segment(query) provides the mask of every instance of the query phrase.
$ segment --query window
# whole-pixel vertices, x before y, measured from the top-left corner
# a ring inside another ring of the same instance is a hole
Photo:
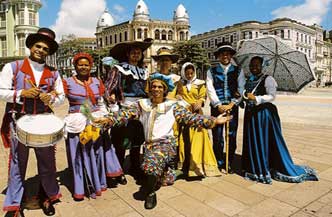
[[[187,30],[186,35],[186,40],[189,40],[189,32]]]
[[[110,44],[114,43],[112,41],[112,35],[110,35],[109,38]]]
[[[6,39],[7,38],[4,37],[0,38],[1,46],[1,53],[2,57],[6,57],[7,55],[7,46]]]
[[[288,39],[290,39],[290,30],[288,30]]]
[[[24,10],[25,6],[25,4],[24,3],[20,3],[19,5],[19,9],[22,10]]]
[[[102,39],[101,37],[99,40],[99,46],[102,47],[103,46]]]
[[[18,24],[20,25],[24,25],[24,11],[19,11],[19,15]]]
[[[249,32],[249,39],[252,39],[253,38],[252,33],[253,32]]]
[[[155,39],[159,40],[160,38],[160,31],[159,30],[155,30]]]
[[[119,33],[119,42],[122,42],[122,33]]]
[[[133,39],[136,40],[135,30],[133,30]]]
[[[297,31],[296,36],[296,41],[299,41],[299,33]]]
[[[181,31],[180,34],[180,41],[186,40],[185,39],[185,33]]]
[[[116,45],[117,41],[117,34],[114,34],[114,42]]]
[[[311,36],[309,36],[309,38],[308,43],[311,44]]]
[[[255,38],[258,38],[258,32],[255,32]]]
[[[6,23],[5,14],[0,14],[0,27],[6,27]]]
[[[127,41],[128,39],[128,34],[126,30],[124,33],[124,41]]]
[[[232,34],[230,37],[230,43],[233,43],[234,41],[234,36]]]
[[[203,41],[201,44],[202,49],[203,48],[204,48],[205,43]]]
[[[165,30],[162,31],[161,39],[163,40],[167,40],[167,34]]]
[[[303,34],[301,34],[301,42],[303,42]]]
[[[29,12],[29,25],[36,25],[36,14],[33,12]]]
[[[284,30],[281,30],[281,36],[279,37],[284,38]]]
[[[137,39],[141,39],[142,37],[142,29],[140,28],[138,29],[137,30]]]
[[[106,35],[105,40],[105,46],[109,45],[108,44],[108,37]]]
[[[148,29],[145,28],[144,31],[144,39],[148,38]]]
[[[307,35],[305,35],[305,43],[307,43]]]
[[[19,55],[21,56],[25,56],[25,39],[24,35],[19,35]]]
[[[275,29],[274,34],[274,35],[278,35],[278,33]]]
[[[216,39],[214,39],[214,43],[215,47],[217,46],[218,42],[218,40]]]
[[[173,40],[173,33],[170,29],[170,31],[168,31],[168,40]]]

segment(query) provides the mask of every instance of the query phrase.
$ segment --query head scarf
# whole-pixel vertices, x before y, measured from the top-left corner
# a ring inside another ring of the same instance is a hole
[[[193,83],[196,79],[196,68],[191,62],[188,62],[184,63],[181,69],[181,76],[183,80],[185,85],[186,85],[188,91],[190,91],[191,87]],[[190,80],[187,79],[185,75],[185,70],[187,66],[190,66],[188,65],[192,65],[194,69],[194,75],[192,79]]]

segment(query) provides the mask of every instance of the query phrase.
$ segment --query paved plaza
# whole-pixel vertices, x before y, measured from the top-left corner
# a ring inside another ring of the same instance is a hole
[[[154,210],[145,210],[143,201],[134,200],[133,194],[138,191],[139,187],[129,175],[125,175],[129,181],[127,185],[109,189],[96,199],[86,199],[81,202],[74,202],[69,191],[70,181],[70,174],[66,171],[67,165],[64,142],[60,142],[57,147],[57,162],[58,178],[63,196],[60,203],[56,205],[56,216],[61,217],[105,217],[118,216],[125,217],[148,216],[186,216],[190,217],[201,216],[217,217],[228,216],[264,216],[323,217],[332,216],[332,89],[320,88],[316,89],[307,89],[296,95],[279,94],[276,101],[282,123],[284,137],[295,163],[300,164],[306,164],[316,169],[321,181],[296,184],[286,183],[274,181],[272,185],[261,184],[243,179],[239,174],[239,167],[236,174],[205,178],[200,181],[192,181],[178,180],[173,186],[163,187],[157,192],[158,204]],[[1,141],[0,148],[0,189],[2,193],[6,189],[8,169],[8,149],[4,149]],[[28,167],[27,176],[29,184],[26,190],[34,192],[36,187],[36,174],[37,168],[33,151],[31,151]],[[241,110],[236,165],[240,165],[240,160],[242,149],[242,122],[243,112]],[[24,210],[25,217],[33,217],[44,216],[42,210],[30,208]],[[55,110],[56,115],[62,117],[67,113],[67,104]],[[0,102],[0,118],[3,114],[4,103]],[[1,193],[0,200],[1,206],[5,195]],[[0,216],[5,214],[0,210]]]

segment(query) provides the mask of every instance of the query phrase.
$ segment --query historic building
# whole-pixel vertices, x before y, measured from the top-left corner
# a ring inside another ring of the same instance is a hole
[[[39,14],[38,12],[42,5],[40,0],[1,0],[0,3],[0,65],[1,65],[14,59],[18,59],[24,56],[28,55],[29,50],[26,48],[25,43],[26,37],[31,33],[36,33],[39,27]]]
[[[223,41],[228,41],[232,43],[234,48],[236,48],[239,41],[245,39],[252,39],[266,36],[267,35],[275,35],[281,38],[283,42],[289,45],[293,48],[306,54],[311,64],[317,79],[317,81],[323,83],[327,81],[328,77],[331,73],[331,47],[324,39],[323,34],[324,30],[320,26],[316,25],[309,26],[291,19],[285,18],[280,19],[276,19],[266,23],[255,21],[248,21],[221,28],[193,36],[192,35],[192,40],[199,41],[203,48],[207,49],[207,54],[212,64],[217,62],[213,54],[217,44]]]
[[[139,0],[134,10],[133,19],[128,21],[117,24],[112,23],[113,19],[111,15],[106,11],[103,13],[98,21],[95,35],[97,39],[97,48],[111,47],[118,43],[128,41],[142,41],[147,38],[152,38],[154,41],[152,46],[145,52],[145,62],[150,71],[155,71],[156,65],[150,55],[155,55],[159,48],[164,47],[172,48],[174,43],[190,39],[189,28],[190,28],[189,21],[189,17],[185,7],[181,4],[175,9],[172,21],[168,21],[153,19],[151,19],[148,7],[143,0]]]

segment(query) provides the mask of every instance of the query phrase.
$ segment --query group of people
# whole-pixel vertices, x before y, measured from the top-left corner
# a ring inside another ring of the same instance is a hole
[[[72,179],[72,195],[75,200],[80,201],[87,197],[95,198],[108,188],[127,183],[123,168],[126,168],[125,153],[129,148],[129,172],[142,187],[145,209],[153,209],[157,204],[156,190],[161,186],[173,184],[180,172],[187,177],[221,176],[222,167],[232,174],[234,167],[239,107],[245,107],[242,161],[242,173],[245,178],[264,183],[271,183],[272,179],[290,182],[301,182],[307,180],[318,180],[315,171],[309,167],[294,165],[281,132],[281,125],[276,106],[272,102],[275,98],[277,85],[273,77],[263,74],[262,67],[264,59],[258,56],[252,58],[250,64],[251,75],[247,79],[242,69],[231,60],[236,52],[229,43],[220,43],[214,54],[220,62],[208,70],[206,80],[197,79],[195,64],[188,62],[182,65],[180,75],[172,73],[171,66],[180,58],[169,49],[163,46],[152,58],[159,64],[159,69],[151,74],[144,66],[144,51],[152,44],[152,40],[119,43],[110,49],[110,56],[102,59],[105,72],[104,80],[90,75],[94,60],[88,53],[78,53],[73,56],[73,63],[76,74],[62,80],[58,71],[45,64],[46,57],[55,53],[58,47],[54,32],[47,28],[40,28],[37,33],[29,35],[25,42],[30,51],[30,56],[24,59],[6,64],[0,74],[0,99],[7,102],[1,129],[1,135],[5,146],[10,148],[8,186],[3,208],[9,216],[24,216],[21,205],[24,197],[24,181],[28,159],[29,147],[19,141],[15,135],[16,129],[16,120],[25,115],[51,113],[53,105],[60,105],[67,97],[69,104],[69,111],[65,118],[65,140],[68,166]],[[40,180],[38,197],[40,206],[45,214],[50,216],[55,214],[54,204],[58,202],[61,195],[56,177],[55,146],[34,147]],[[225,168],[224,142],[225,123],[229,123],[228,135],[225,135],[229,140],[229,166]],[[208,97],[210,102],[211,116],[203,115],[203,109]],[[212,141],[210,140],[207,128],[212,130]]]

